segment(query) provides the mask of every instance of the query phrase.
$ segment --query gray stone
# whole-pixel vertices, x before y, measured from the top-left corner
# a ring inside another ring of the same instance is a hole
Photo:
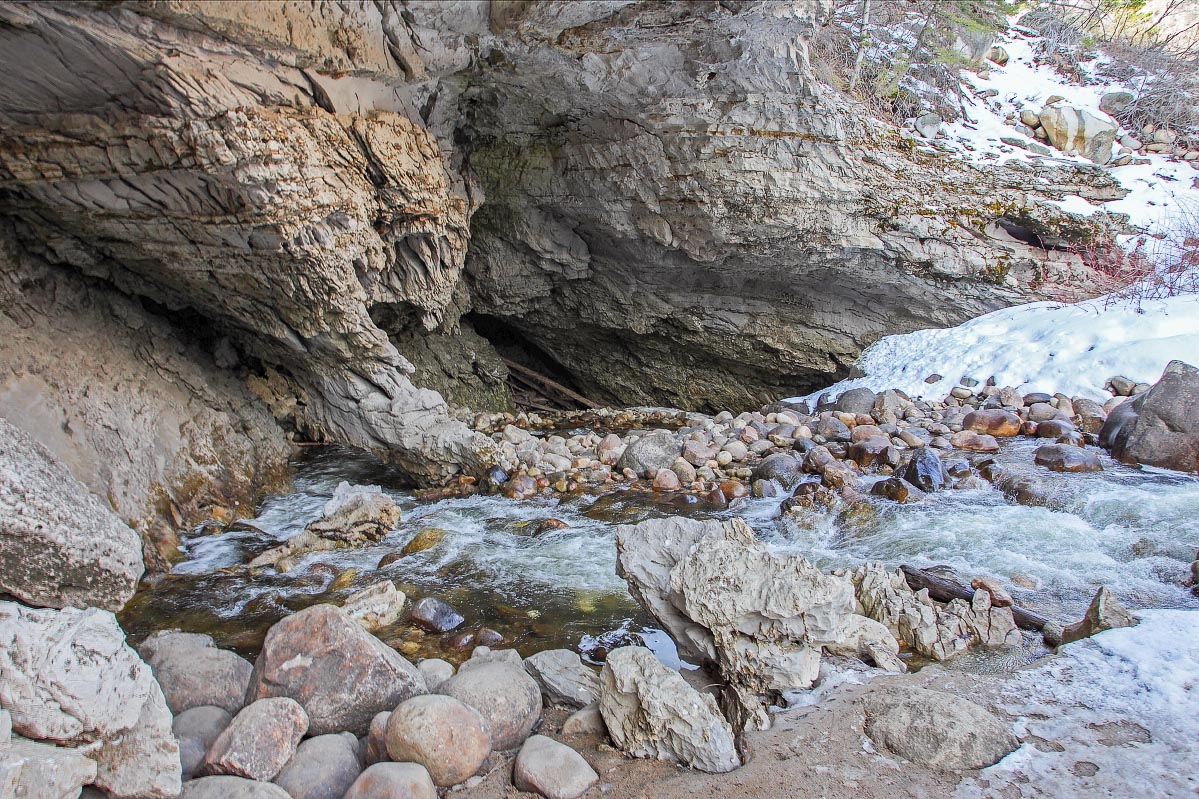
[[[655,474],[662,469],[669,469],[681,452],[681,445],[674,434],[665,430],[657,430],[645,434],[627,446],[616,465],[620,469],[631,469],[639,474],[647,472]]]
[[[141,539],[43,447],[5,419],[0,420],[0,591],[33,605],[53,607],[97,607],[118,611],[133,594],[143,571]]]
[[[386,749],[392,761],[419,763],[426,768],[435,786],[448,787],[462,783],[477,772],[492,751],[489,723],[477,710],[450,696],[429,695],[414,697],[400,704],[389,716],[386,729]]]
[[[492,748],[498,751],[514,749],[526,739],[541,716],[542,708],[541,691],[536,681],[519,666],[513,666],[503,663],[486,663],[469,669],[463,668],[442,686],[441,691],[478,711],[487,722]]]
[[[416,666],[425,679],[427,687],[430,692],[437,692],[441,685],[455,674],[453,665],[443,659],[435,658],[422,659]]]
[[[842,393],[835,402],[835,410],[856,415],[862,414],[870,415],[874,409],[876,398],[876,393],[867,388],[855,388]]]
[[[926,139],[935,139],[939,133],[942,122],[941,117],[934,113],[926,113],[917,118],[914,123],[915,128],[920,135]]]
[[[365,735],[375,714],[382,710],[390,710],[409,697],[427,692],[422,674],[397,652],[384,644],[332,605],[316,605],[281,620],[269,630],[255,665],[247,695],[248,702],[271,697],[289,697],[299,702],[306,710],[311,721],[310,733],[316,735],[345,731]]]
[[[730,772],[742,765],[735,745],[733,730],[721,714],[713,697],[696,691],[676,672],[662,665],[649,650],[641,647],[621,647],[610,652],[601,673],[600,711],[612,741],[621,750],[634,757],[667,760],[712,773]]]
[[[456,628],[464,622],[465,618],[442,600],[432,597],[425,597],[414,603],[409,618],[411,623],[425,630],[436,633],[447,632]]]
[[[1045,641],[1051,645],[1056,646],[1080,640],[1110,629],[1135,626],[1140,620],[1125,608],[1106,586],[1102,586],[1093,598],[1082,620],[1065,628],[1053,621],[1044,629]]]
[[[606,729],[597,701],[575,712],[564,721],[562,728],[562,735],[605,734]]]
[[[180,782],[179,750],[171,731],[171,716],[162,693],[149,668],[125,642],[124,634],[111,613],[93,608],[79,610],[74,608],[33,610],[14,603],[0,602],[0,705],[11,713],[13,731],[28,738],[91,746],[87,755],[97,763],[96,784],[117,795],[162,799],[176,795]]]
[[[1102,94],[1099,103],[1100,110],[1112,116],[1117,116],[1125,110],[1131,105],[1135,98],[1131,92],[1125,91],[1113,91]]]
[[[139,653],[152,668],[173,713],[177,714],[194,707],[218,706],[233,714],[243,706],[253,667],[248,661],[233,652],[217,648],[209,635],[171,631],[155,632],[138,647]]]
[[[0,746],[7,745],[11,737],[12,723],[11,716],[7,710],[0,708]]]
[[[576,652],[564,649],[540,651],[524,660],[524,668],[538,682],[546,702],[580,708],[595,702],[598,697],[599,685],[597,673],[584,664]]]
[[[949,770],[979,769],[992,765],[1016,749],[1019,743],[1006,725],[985,709],[964,698],[941,692],[912,687],[885,687],[870,691],[862,701],[867,717],[866,732],[875,745],[919,765]]]
[[[341,734],[326,734],[302,741],[291,758],[274,778],[273,782],[283,788],[294,799],[341,799],[362,771],[358,756],[356,741],[352,742],[354,737]]]
[[[286,791],[270,782],[265,782],[228,775],[202,777],[184,784],[179,799],[292,799]]]
[[[406,599],[405,594],[397,590],[392,580],[382,580],[350,595],[342,605],[342,609],[348,617],[356,621],[370,632],[397,622],[402,614]]]
[[[1087,472],[1102,471],[1102,465],[1098,457],[1095,453],[1079,447],[1060,444],[1049,444],[1038,447],[1034,454],[1034,462],[1055,472]]]
[[[179,743],[180,756],[183,780],[189,780],[200,771],[207,753],[221,733],[227,728],[233,716],[223,708],[212,706],[201,706],[185,710],[174,717],[172,724],[172,731]]]
[[[1180,361],[1172,361],[1166,368],[1160,380],[1148,391],[1134,397],[1111,411],[1099,434],[1100,445],[1111,450],[1112,456],[1123,463],[1135,463],[1189,472],[1199,472],[1199,369]]]
[[[422,765],[411,763],[377,763],[366,768],[347,792],[343,799],[437,799],[438,795],[437,790],[426,769]]]
[[[576,799],[599,780],[598,775],[581,755],[569,747],[542,735],[535,735],[526,740],[515,760],[513,768],[513,783],[517,789],[539,794],[547,799]]]
[[[903,473],[903,479],[924,492],[934,492],[940,490],[944,485],[945,480],[944,469],[940,457],[933,451],[925,447],[921,447],[913,452],[912,457]]]
[[[775,480],[781,483],[785,488],[791,488],[798,482],[802,469],[802,461],[789,453],[775,453],[764,458],[755,468],[752,474],[752,480]]]
[[[268,698],[253,702],[240,711],[215,741],[205,758],[203,769],[206,774],[239,776],[262,781],[271,781],[292,757],[298,744],[309,728],[309,718],[300,704],[290,698]]]

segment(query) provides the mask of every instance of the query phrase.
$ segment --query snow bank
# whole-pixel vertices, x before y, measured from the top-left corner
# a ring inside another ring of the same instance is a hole
[[[1047,66],[1036,65],[1033,50],[1039,39],[1013,28],[996,40],[1010,55],[1006,66],[989,65],[989,79],[967,72],[962,73],[966,95],[963,103],[968,119],[946,125],[947,143],[959,156],[975,162],[994,163],[1012,160],[1032,161],[1048,158],[1089,164],[1081,156],[1068,156],[1050,147],[1052,156],[1041,156],[1000,141],[1004,138],[1037,141],[1019,133],[1006,119],[1025,109],[1039,112],[1053,94],[1064,98],[1069,104],[1103,116],[1098,104],[1104,93],[1131,88],[1115,81],[1090,76],[1086,85],[1076,85]],[[1171,216],[1179,204],[1190,203],[1199,206],[1199,189],[1194,185],[1199,173],[1187,163],[1175,162],[1160,154],[1139,155],[1150,163],[1108,168],[1110,174],[1130,193],[1124,199],[1093,205],[1075,195],[1056,203],[1066,211],[1088,216],[1099,211],[1128,214],[1131,224],[1149,233],[1163,233],[1168,227]],[[1083,74],[1092,75],[1100,59],[1078,65]],[[991,98],[976,96],[989,90],[999,93]],[[1135,138],[1143,138],[1138,130],[1132,132]]]
[[[1013,386],[1025,392],[1042,391],[1100,399],[1108,397],[1103,389],[1106,379],[1118,374],[1140,382],[1155,383],[1170,360],[1179,359],[1194,363],[1199,359],[1199,296],[1188,296],[1143,302],[1139,311],[1126,302],[1105,307],[1103,299],[1074,304],[1040,302],[1001,310],[973,319],[955,328],[925,330],[885,337],[867,349],[856,364],[865,377],[848,379],[801,399],[814,400],[826,391],[835,397],[850,389],[863,386],[878,391],[896,387],[913,397],[941,399],[966,375],[982,382],[993,375],[999,386]],[[936,374],[943,378],[929,385],[924,378]]]
[[[1014,730],[1022,737],[1033,736],[1019,750],[960,786],[958,798],[1009,795],[1004,786],[1034,786],[1042,796],[1112,796],[1195,797],[1199,767],[1199,750],[1194,744],[1199,707],[1199,612],[1167,610],[1141,611],[1142,621],[1137,627],[1113,630],[1063,648],[1062,655],[1037,668],[1016,674],[1009,686],[1007,711],[1019,717]],[[1036,747],[1035,739],[1052,742],[1052,746]]]

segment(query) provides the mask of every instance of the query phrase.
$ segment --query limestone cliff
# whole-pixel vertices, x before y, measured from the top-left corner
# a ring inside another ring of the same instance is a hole
[[[1084,278],[1065,259],[1007,235],[1011,228],[1056,240],[1090,235],[1088,226],[1041,201],[1071,193],[1094,199],[1114,196],[1115,186],[1100,170],[1061,165],[1030,171],[972,166],[913,145],[814,79],[805,40],[825,9],[820,2],[500,2],[248,3],[164,1],[72,4],[0,3],[0,215],[11,218],[17,249],[97,290],[129,298],[187,338],[194,329],[223,344],[211,370],[243,378],[279,421],[302,435],[376,449],[425,483],[491,463],[489,444],[452,419],[438,389],[457,402],[506,405],[503,363],[474,330],[506,330],[600,400],[739,408],[818,385],[844,373],[861,348],[888,332],[957,322],[978,312],[1035,297],[1042,283]]]

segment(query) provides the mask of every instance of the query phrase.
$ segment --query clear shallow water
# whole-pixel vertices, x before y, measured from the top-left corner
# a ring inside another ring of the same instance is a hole
[[[802,554],[827,569],[856,565],[867,560],[953,568],[965,580],[979,575],[1001,578],[1021,605],[1066,621],[1079,617],[1097,588],[1105,583],[1131,607],[1199,608],[1199,602],[1183,584],[1199,545],[1199,479],[1178,474],[1127,468],[1105,459],[1102,474],[1056,474],[1032,465],[1033,442],[1009,442],[999,458],[1009,472],[1034,474],[1048,490],[1050,507],[1017,506],[992,489],[941,492],[922,504],[898,505],[880,500],[856,511],[797,518],[779,518],[780,499],[747,500],[717,513],[681,497],[620,491],[606,495],[512,501],[501,497],[475,497],[418,503],[395,473],[368,457],[338,449],[315,450],[296,465],[294,493],[270,497],[249,522],[257,529],[189,538],[185,543],[186,559],[151,588],[139,592],[122,616],[135,640],[165,626],[209,632],[222,644],[253,656],[271,622],[315,602],[336,600],[381,578],[391,579],[413,599],[435,595],[456,607],[468,620],[456,633],[483,625],[499,631],[525,654],[562,645],[595,655],[638,634],[667,660],[675,659],[668,639],[652,627],[615,573],[614,525],[677,513],[695,517],[744,517],[773,549]],[[376,546],[310,554],[287,574],[222,571],[299,532],[314,519],[341,480],[382,486],[403,507],[403,522]],[[450,636],[417,636],[403,623],[378,633],[390,643],[417,639],[421,656],[465,657],[470,648],[451,648]],[[436,546],[377,569],[380,559],[429,526],[447,531]],[[329,591],[335,574],[351,568],[357,570],[342,589]],[[538,522],[552,517],[569,525],[534,535]]]

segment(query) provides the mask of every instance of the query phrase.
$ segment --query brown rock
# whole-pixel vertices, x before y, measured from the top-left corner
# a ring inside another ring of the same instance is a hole
[[[439,528],[424,528],[417,533],[412,539],[407,542],[400,552],[401,557],[421,552],[430,549],[438,544],[448,532]]]
[[[972,411],[966,415],[963,421],[963,430],[998,437],[1011,437],[1019,434],[1022,426],[1022,420],[1015,414],[999,409],[985,409]]]
[[[998,581],[992,578],[974,578],[971,582],[971,587],[977,590],[982,590],[989,593],[991,604],[996,607],[1010,607],[1013,603],[1013,599]]]
[[[741,481],[734,479],[729,479],[721,482],[719,486],[720,491],[726,500],[730,502],[736,499],[746,496],[749,492],[747,488]]]
[[[660,491],[673,491],[677,490],[681,487],[681,483],[676,473],[670,469],[661,469],[657,473],[654,479],[653,484],[654,489]]]
[[[950,442],[954,448],[979,452],[995,452],[999,450],[999,444],[993,436],[981,434],[970,430],[964,430],[952,435]]]
[[[386,750],[393,761],[419,763],[427,769],[433,782],[442,788],[459,784],[475,774],[491,752],[489,726],[479,712],[453,697],[440,695],[426,695],[412,698],[400,704],[388,719],[386,731]]]
[[[238,713],[213,744],[204,761],[203,772],[212,775],[225,774],[263,781],[271,781],[294,754],[297,746],[309,727],[309,719],[303,708],[294,700],[287,698],[270,698],[253,702]]]
[[[247,695],[248,702],[271,697],[290,697],[300,703],[310,716],[312,735],[348,731],[361,736],[368,731],[371,720],[379,711],[391,709],[407,698],[426,691],[425,683],[418,670],[397,652],[389,648],[334,606],[321,604],[308,608],[278,622],[268,632],[254,669]]]

